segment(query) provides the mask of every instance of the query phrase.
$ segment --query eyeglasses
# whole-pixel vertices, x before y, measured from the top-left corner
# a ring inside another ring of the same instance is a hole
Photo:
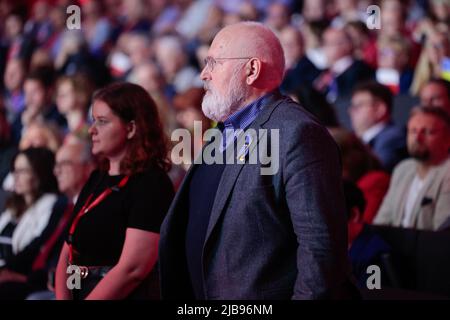
[[[444,129],[430,128],[409,128],[408,130],[408,134],[413,135],[417,135],[422,134],[426,136],[433,136],[441,132]]]
[[[395,50],[388,48],[382,48],[384,49],[380,49],[379,54],[382,56],[387,57],[391,57],[396,56],[396,54]]]
[[[67,167],[75,165],[76,164],[72,161],[68,160],[62,160],[64,161],[56,162],[54,167],[56,171],[57,170],[64,168],[68,168]]]
[[[374,102],[373,100],[370,100],[366,101],[361,101],[357,103],[354,103],[350,104],[349,109],[349,110],[354,111],[354,110],[358,110],[365,106],[371,106]]]
[[[15,168],[12,173],[14,173],[12,174],[16,176],[19,175],[25,175],[33,173],[31,172],[33,171],[29,168]]]
[[[96,119],[92,118],[91,121],[91,126],[100,127],[102,127],[108,124],[109,122],[110,124],[110,121],[106,119],[102,118]]]
[[[344,41],[327,41],[329,42],[324,42],[323,47],[338,47],[344,45],[345,45],[348,43]]]
[[[253,58],[251,57],[230,57],[214,58],[210,56],[209,56],[205,58],[204,61],[205,68],[209,69],[210,73],[211,72],[213,71],[215,66],[219,60],[239,60],[244,59],[248,60]]]
[[[429,43],[429,45],[428,46],[432,48],[437,50],[441,50],[445,49],[445,45],[441,43]]]

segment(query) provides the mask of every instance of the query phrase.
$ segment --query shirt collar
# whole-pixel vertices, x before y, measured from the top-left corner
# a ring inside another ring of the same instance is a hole
[[[240,109],[228,117],[224,122],[224,129],[233,129],[235,130],[240,129],[244,130],[254,121],[261,111],[266,101],[275,93],[271,92],[260,97],[244,107]]]
[[[383,122],[376,124],[371,127],[363,133],[362,138],[363,141],[367,144],[384,129],[387,125],[387,123]]]
[[[346,56],[336,61],[330,68],[332,72],[336,75],[340,75],[341,74],[345,71],[352,65],[353,61],[354,61],[352,57],[348,56]]]

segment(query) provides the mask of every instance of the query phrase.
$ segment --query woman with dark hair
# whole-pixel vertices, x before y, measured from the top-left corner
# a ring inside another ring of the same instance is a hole
[[[156,264],[158,253],[159,229],[173,197],[173,188],[167,173],[169,166],[167,145],[155,103],[146,91],[138,85],[127,83],[117,83],[107,86],[94,94],[92,112],[93,124],[89,130],[92,140],[92,153],[100,159],[100,169],[93,172],[80,194],[74,209],[75,217],[69,231],[69,235],[60,255],[56,276],[56,299],[142,299],[159,298],[158,275],[156,269]],[[81,289],[68,289],[67,282],[71,280],[67,273],[68,268],[81,272]]]
[[[27,276],[32,273],[34,260],[39,256],[41,249],[61,217],[63,212],[60,199],[57,194],[57,182],[53,173],[54,161],[54,155],[50,150],[43,148],[29,148],[18,152],[14,158],[12,169],[14,180],[14,190],[6,203],[6,209],[0,217],[0,298],[23,298],[31,291],[42,288],[19,285],[28,282]],[[45,289],[45,281],[41,284]]]

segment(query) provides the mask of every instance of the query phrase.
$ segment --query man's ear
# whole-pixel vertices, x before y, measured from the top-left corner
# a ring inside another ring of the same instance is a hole
[[[245,68],[246,74],[246,81],[247,85],[250,85],[254,83],[260,76],[262,64],[260,60],[257,58],[253,58],[246,64]]]
[[[131,139],[135,136],[136,130],[136,125],[134,120],[132,121],[130,121],[127,126],[127,139]]]

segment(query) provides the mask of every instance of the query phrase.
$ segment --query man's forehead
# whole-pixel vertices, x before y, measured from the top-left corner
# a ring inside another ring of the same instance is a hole
[[[342,31],[335,29],[330,29],[326,31],[324,35],[324,38],[329,39],[344,39],[345,37],[345,33]]]
[[[365,99],[372,98],[372,94],[370,92],[366,91],[361,91],[354,93],[352,97],[352,100],[361,100]]]
[[[77,158],[80,150],[74,146],[65,146],[58,150],[57,154],[56,155],[57,160],[61,161],[62,160],[72,160]]]
[[[220,31],[216,36],[211,44],[210,51],[214,51],[214,53],[227,54],[235,54],[239,53],[246,44],[248,44],[251,38],[250,30],[244,26],[237,26],[231,25]]]
[[[439,84],[433,84],[429,86],[428,91],[428,92],[433,93],[441,94],[445,95],[446,91],[446,88],[443,86]]]
[[[442,120],[439,118],[435,116],[430,114],[419,113],[415,115],[410,119],[409,124],[410,126],[431,127],[437,127],[443,125]]]
[[[231,39],[231,38],[228,33],[229,32],[222,33],[224,32],[220,32],[216,37],[212,43],[209,52],[214,54],[223,53],[227,51],[228,50],[232,50],[234,46],[233,45]]]

